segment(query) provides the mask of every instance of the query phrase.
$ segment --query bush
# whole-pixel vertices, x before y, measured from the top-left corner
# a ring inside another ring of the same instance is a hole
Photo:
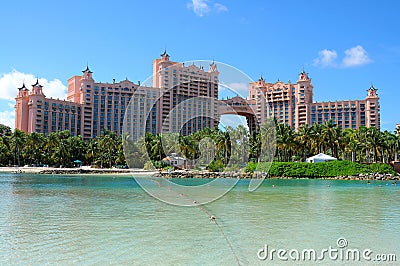
[[[155,170],[155,168],[152,162],[150,161],[148,161],[144,164],[143,169],[146,170]]]
[[[268,172],[271,176],[294,177],[325,177],[348,176],[353,176],[361,174],[378,173],[395,174],[393,168],[387,164],[361,164],[348,161],[331,161],[329,162],[314,163],[298,162],[288,162],[256,163],[249,163],[244,171],[248,172],[261,171],[267,172],[269,165],[270,167]]]
[[[214,160],[205,168],[208,170],[212,172],[219,172],[224,170],[224,165],[222,161],[222,160]]]

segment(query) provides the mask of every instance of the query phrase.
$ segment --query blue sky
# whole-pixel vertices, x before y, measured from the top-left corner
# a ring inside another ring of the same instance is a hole
[[[204,60],[215,60],[238,68],[255,80],[262,74],[268,82],[295,80],[303,66],[312,78],[314,86],[314,100],[364,99],[368,88],[373,82],[381,99],[381,129],[393,131],[396,123],[400,123],[398,107],[400,92],[396,85],[400,70],[400,24],[397,13],[400,8],[400,1],[261,1],[192,0],[172,1],[3,1],[0,10],[0,28],[3,37],[0,46],[0,123],[10,124],[13,119],[13,98],[17,91],[16,87],[23,79],[28,83],[37,75],[43,83],[45,94],[61,98],[65,93],[68,78],[81,72],[88,62],[96,81],[110,82],[114,79],[145,80],[152,72],[152,61],[166,48],[173,61]]]

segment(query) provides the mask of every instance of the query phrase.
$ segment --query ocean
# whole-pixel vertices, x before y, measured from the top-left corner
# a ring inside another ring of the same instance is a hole
[[[16,174],[0,173],[0,265],[290,265],[341,264],[354,265],[377,264],[379,260],[386,260],[385,265],[400,265],[400,186],[384,181],[328,180],[290,179],[268,179],[254,192],[248,192],[249,180],[240,180],[233,189],[223,196],[207,204],[193,207],[175,206],[159,200],[146,193],[131,176],[105,176],[97,175],[75,176]],[[191,187],[210,181],[195,179],[172,180]],[[209,193],[212,188],[203,185],[198,187],[198,194]],[[154,190],[164,190],[162,186],[154,182]],[[176,198],[183,197],[178,192]]]

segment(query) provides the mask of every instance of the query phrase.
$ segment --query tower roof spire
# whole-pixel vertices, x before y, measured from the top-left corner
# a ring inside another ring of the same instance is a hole
[[[39,83],[38,79],[37,77],[35,84],[31,85],[34,87],[35,86],[41,86]]]
[[[92,70],[91,72],[88,66],[88,62],[87,65],[86,69],[81,72],[86,73],[93,73]]]
[[[24,81],[22,87],[18,88],[19,92],[21,90],[28,90],[25,85],[25,83]]]
[[[168,53],[167,52],[165,47],[164,52],[159,56],[164,57],[169,57]]]
[[[212,63],[211,63],[209,68],[209,72],[218,72],[217,65],[216,66],[215,62],[213,57]]]

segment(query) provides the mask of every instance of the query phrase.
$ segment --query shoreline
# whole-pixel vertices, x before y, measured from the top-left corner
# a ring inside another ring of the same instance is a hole
[[[95,168],[92,168],[83,166],[78,168],[64,168],[42,167],[0,167],[0,173],[31,174],[65,175],[113,175],[124,176],[129,175],[152,176],[166,178],[230,178],[249,179],[253,178],[278,179],[310,179],[333,180],[364,180],[393,181],[400,180],[400,175],[385,174],[381,173],[362,174],[351,176],[334,176],[330,177],[308,176],[296,176],[292,177],[284,176],[269,176],[268,174],[261,172],[254,173],[238,172],[217,172],[176,170],[171,172],[165,171],[148,170],[140,169]]]
[[[64,175],[112,175],[110,174],[124,175],[139,174],[145,176],[154,175],[158,173],[157,171],[150,171],[142,169],[129,169],[107,168],[92,168],[83,166],[85,167],[71,168],[65,168],[43,167],[0,167],[0,173],[33,174],[41,174]]]
[[[238,172],[217,172],[195,171],[174,171],[170,173],[166,171],[158,172],[157,171],[156,176],[160,177],[169,178],[230,178],[249,179],[253,178],[257,179],[261,178],[270,179],[310,179],[333,180],[363,180],[392,181],[400,180],[400,175],[385,174],[381,173],[362,174],[351,176],[334,176],[330,177],[310,176],[300,176],[296,177],[280,176],[270,176],[263,172],[254,173]]]

